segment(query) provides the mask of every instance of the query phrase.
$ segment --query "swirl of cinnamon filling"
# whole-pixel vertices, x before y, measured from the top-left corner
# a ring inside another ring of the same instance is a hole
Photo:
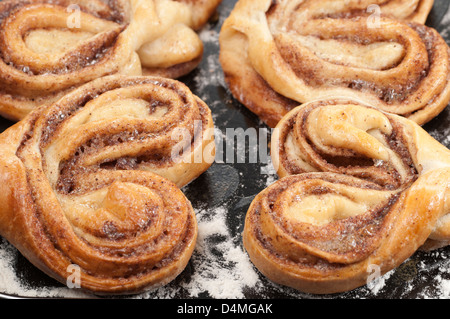
[[[25,119],[0,135],[0,175],[2,181],[0,220],[0,234],[18,248],[24,256],[40,269],[63,283],[69,278],[71,265],[79,266],[81,288],[100,294],[125,294],[136,293],[167,284],[182,272],[190,259],[196,242],[197,230],[196,216],[190,203],[179,188],[192,180],[208,169],[212,162],[202,157],[206,150],[214,157],[214,140],[211,114],[209,108],[180,82],[158,77],[125,77],[111,76],[94,81],[79,88],[49,107],[35,110]]]
[[[369,281],[374,265],[383,274],[397,267],[419,249],[433,249],[447,245],[450,241],[450,151],[434,139],[413,121],[347,100],[331,100],[308,103],[289,112],[279,123],[274,132],[271,145],[272,158],[281,180],[262,192],[253,202],[248,212],[244,234],[245,246],[253,262],[266,276],[274,281],[303,291],[322,294],[348,291],[363,285]]]
[[[308,173],[289,176],[280,180],[259,194],[252,203],[247,214],[243,236],[244,245],[254,265],[268,278],[276,283],[314,294],[328,294],[348,291],[364,285],[374,278],[373,268],[382,275],[397,267],[419,249],[428,238],[444,210],[442,198],[449,195],[450,168],[439,171],[432,171],[419,178],[415,183],[403,191],[387,190],[374,183],[351,176],[331,173]]]
[[[7,0],[0,3],[0,115],[13,120],[20,120],[36,107],[44,104],[48,105],[56,101],[71,90],[100,77],[117,74],[130,75],[159,75],[174,78],[187,74],[199,64],[203,53],[203,45],[197,34],[190,27],[199,28],[220,1],[216,0],[204,5],[198,1],[191,2],[164,0],[119,0],[115,1],[97,0]]]
[[[271,127],[275,127],[284,115],[299,104],[320,99],[344,97],[363,101],[381,110],[406,117],[422,125],[432,119],[446,107],[450,99],[449,70],[449,48],[437,31],[421,24],[431,8],[432,1],[378,1],[380,14],[370,14],[365,10],[375,1],[339,1],[283,0],[272,1],[240,0],[223,26],[220,37],[220,60],[230,89],[235,97]]]
[[[328,172],[352,176],[374,183],[387,190],[402,190],[408,188],[422,175],[430,171],[450,168],[450,151],[434,139],[414,122],[391,114],[381,112],[373,108],[355,102],[343,100],[333,100],[331,101],[320,101],[308,103],[291,111],[280,121],[273,134],[271,146],[271,154],[275,168],[280,177],[313,172]],[[437,239],[439,246],[446,245],[450,240],[450,216],[445,215],[440,219],[439,224],[430,236],[430,242]],[[445,213],[450,215],[450,209]],[[445,196],[442,201],[447,201]]]

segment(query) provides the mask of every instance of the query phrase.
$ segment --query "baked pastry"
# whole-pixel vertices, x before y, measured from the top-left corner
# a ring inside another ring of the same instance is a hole
[[[370,107],[353,101],[343,100],[325,100],[308,103],[291,111],[280,121],[273,134],[271,144],[271,157],[278,176],[282,178],[287,176],[313,172],[328,172],[352,176],[372,182],[384,188],[401,190],[411,184],[420,176],[432,170],[450,167],[450,151],[412,121],[403,118],[378,111]],[[445,245],[450,239],[450,228],[443,230],[450,226],[450,222],[444,222],[446,217],[441,220],[442,229],[436,228],[430,239],[443,242],[439,246]]]
[[[205,3],[201,1],[143,0],[6,0],[0,2],[0,115],[12,120],[20,120],[33,109],[42,104],[51,104],[73,89],[100,77],[114,74],[131,75],[162,75],[173,78],[186,74],[198,65],[202,57],[203,45],[198,36],[190,27],[199,28],[220,1],[216,0]]]
[[[372,1],[258,0],[240,0],[223,26],[220,35],[220,60],[228,85],[234,97],[256,114],[270,127],[274,127],[286,113],[300,104],[315,100],[342,97],[360,100],[381,110],[406,117],[420,124],[424,124],[442,111],[450,101],[449,68],[449,48],[437,31],[422,24],[432,5],[432,1]],[[380,3],[381,15],[365,13],[368,4]]]
[[[372,271],[378,268],[381,275],[397,267],[424,245],[437,247],[448,244],[450,237],[450,151],[434,139],[413,121],[347,100],[331,100],[308,103],[291,111],[284,117],[275,130],[271,146],[273,161],[281,179],[258,195],[249,209],[244,229],[244,245],[257,268],[271,280],[309,293],[326,294],[347,291],[363,285],[376,278]]]
[[[154,77],[132,77],[110,76],[93,81],[73,91],[49,107],[36,109],[24,119],[0,135],[0,173],[1,183],[0,234],[12,244],[37,267],[63,283],[72,275],[70,265],[80,266],[80,288],[99,294],[132,294],[167,284],[183,271],[189,260],[195,246],[197,231],[196,216],[190,203],[179,188],[194,179],[211,166],[215,148],[211,113],[208,107],[183,84],[174,80]]]
[[[144,44],[137,51],[143,66],[143,75],[154,75],[172,78],[178,78],[189,73],[198,66],[202,59],[203,55],[203,44],[196,32],[204,26],[213,14],[222,0],[147,0],[141,5],[146,8],[142,12],[142,23],[136,24],[140,30],[136,33],[142,34],[145,39]]]

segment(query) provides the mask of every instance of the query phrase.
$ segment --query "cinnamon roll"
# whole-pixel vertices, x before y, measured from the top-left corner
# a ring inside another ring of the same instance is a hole
[[[71,276],[71,265],[79,266],[79,281],[81,288],[97,294],[132,294],[165,285],[181,273],[189,261],[195,246],[197,231],[196,215],[189,201],[179,188],[205,172],[213,162],[214,148],[213,124],[209,108],[180,82],[163,78],[110,76],[99,79],[78,88],[47,108],[41,107],[0,135],[0,174],[1,182],[0,234],[18,248],[21,253],[40,269],[63,283]]]
[[[277,126],[272,142],[272,157],[281,179],[257,196],[248,212],[244,233],[244,244],[254,264],[271,280],[306,292],[324,294],[348,291],[363,285],[376,278],[371,271],[376,267],[381,275],[397,267],[414,253],[425,246],[444,246],[450,241],[450,151],[434,139],[413,121],[353,102],[332,100],[312,102],[291,111]]]
[[[432,1],[325,1],[303,0],[240,0],[223,26],[220,35],[220,59],[228,85],[235,98],[256,114],[271,127],[275,127],[284,115],[300,104],[319,99],[346,97],[363,101],[381,110],[406,117],[422,125],[440,113],[447,105],[450,99],[449,70],[449,50],[447,44],[437,31],[422,24],[432,6]],[[378,4],[379,12],[368,13],[366,9],[373,3]]]
[[[162,75],[173,78],[186,74],[198,65],[202,57],[203,45],[192,27],[200,27],[206,20],[206,15],[211,13],[221,0],[210,1],[207,5],[197,1],[187,3],[168,0],[119,0],[115,1],[97,0],[7,0],[0,2],[0,115],[13,120],[20,120],[36,107],[53,103],[72,90],[99,77],[118,74],[127,75]]]

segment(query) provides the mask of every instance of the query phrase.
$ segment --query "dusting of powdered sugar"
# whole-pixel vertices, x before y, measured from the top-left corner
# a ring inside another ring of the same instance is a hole
[[[198,93],[200,98],[207,102],[209,101],[208,91],[207,89],[211,87],[220,87],[227,88],[227,87],[220,63],[219,58],[220,49],[219,40],[220,31],[224,21],[230,14],[232,8],[227,8],[225,7],[220,10],[219,20],[215,23],[208,23],[199,33],[200,38],[204,44],[205,48],[209,53],[203,60],[197,74],[194,77],[194,81],[196,85],[196,90]]]
[[[252,288],[258,284],[258,276],[253,267],[247,255],[240,244],[240,238],[233,238],[230,234],[229,228],[226,221],[227,210],[223,207],[219,207],[213,211],[203,211],[198,214],[199,224],[199,236],[195,253],[192,259],[193,266],[195,270],[191,282],[185,285],[191,297],[199,297],[202,293],[207,292],[212,298],[236,298],[241,299],[245,297],[243,293],[243,288]]]
[[[242,245],[242,232],[231,230],[228,220],[233,211],[226,203],[216,207],[196,207],[198,226],[198,235],[196,247],[185,273],[164,287],[129,298],[144,299],[152,298],[159,299],[171,299],[180,297],[196,298],[209,297],[219,299],[242,299],[246,297],[246,292],[251,291],[253,296],[266,296],[267,291],[276,292],[290,298],[316,298],[275,284],[265,279],[254,267]],[[223,7],[220,12],[219,22],[208,24],[199,34],[209,54],[204,58],[193,79],[198,96],[206,102],[214,112],[213,119],[221,118],[219,125],[223,128],[227,126],[226,119],[221,119],[226,111],[222,106],[223,101],[215,101],[207,93],[217,87],[227,88],[219,60],[219,30],[224,20],[230,13],[232,8]],[[414,276],[406,278],[400,285],[402,290],[398,295],[407,297],[413,295],[419,298],[441,298],[450,299],[450,251],[447,249],[429,253],[433,261],[427,262],[420,260],[406,264],[414,268]],[[0,293],[13,296],[47,298],[89,298],[90,296],[78,290],[64,287],[37,287],[25,281],[17,270],[19,253],[15,248],[0,237]],[[365,298],[382,297],[394,286],[392,282],[399,279],[398,270],[393,270],[365,286],[352,292],[341,294],[341,298]],[[262,177],[258,186],[262,189],[270,186],[279,179],[269,157],[267,161],[260,163]],[[449,131],[445,130],[433,135],[446,146],[450,145]],[[450,10],[444,16],[441,24],[449,26],[442,30],[442,35],[448,38],[450,34]],[[216,128],[215,133],[218,141],[223,141],[227,138],[221,129]],[[242,208],[249,204],[254,195],[242,199]],[[430,281],[429,272],[437,273]],[[416,284],[422,280],[423,284],[419,289]]]
[[[197,73],[194,77],[194,81],[196,86],[195,90],[201,99],[207,102],[211,99],[208,94],[208,89],[211,87],[218,87],[220,86],[226,88],[225,78],[224,77],[219,60],[219,34],[217,30],[207,25],[200,33],[200,38],[203,42],[205,46],[205,50],[208,50],[209,54],[203,59]]]
[[[374,295],[378,295],[386,286],[386,283],[387,281],[394,271],[390,271],[392,272],[389,272],[383,276],[377,278],[371,282],[368,283],[366,287],[370,292],[370,293]]]
[[[450,255],[447,248],[443,250],[438,250],[430,253],[432,257],[438,260],[431,266],[422,261],[417,264],[419,271],[419,277],[423,273],[427,271],[434,270],[436,274],[429,283],[429,287],[431,287],[434,289],[425,289],[419,293],[418,297],[425,299],[429,298],[432,299],[438,298],[443,299],[450,299]]]
[[[43,287],[39,288],[31,287],[28,283],[21,279],[17,272],[15,270],[16,261],[19,255],[18,251],[4,239],[0,238],[0,293],[13,297],[34,298],[85,298],[88,296],[78,290],[61,287]]]
[[[450,299],[450,255],[448,249],[443,248],[432,252],[425,253],[421,252],[415,261],[413,257],[407,260],[397,269],[391,271],[368,284],[359,291],[359,297],[364,297],[368,294],[372,297],[383,296],[393,287],[397,287],[397,296],[407,298],[413,296],[417,299]],[[428,261],[420,260],[422,254],[426,254]]]
[[[178,286],[172,285],[162,288],[157,291],[137,296],[137,298],[156,298],[165,299],[172,298],[178,294],[181,290],[186,291],[186,298],[203,298],[205,297],[217,299],[245,299],[244,289],[255,289],[259,283],[259,277],[248,256],[240,243],[241,241],[239,236],[232,236],[227,223],[227,217],[228,211],[224,205],[213,209],[205,209],[197,212],[198,228],[198,237],[196,247],[190,262],[190,266],[192,270],[188,281],[182,282]]]

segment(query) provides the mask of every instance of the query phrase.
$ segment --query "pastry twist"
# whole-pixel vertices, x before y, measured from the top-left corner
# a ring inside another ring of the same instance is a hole
[[[0,114],[12,120],[20,120],[33,109],[42,104],[51,104],[73,89],[100,77],[114,74],[133,75],[158,75],[175,78],[188,73],[199,64],[203,53],[203,45],[198,36],[191,27],[199,28],[221,0],[216,0],[205,3],[198,1],[144,0],[119,0],[115,1],[97,0],[7,0],[0,3],[0,98]]]
[[[257,196],[249,209],[244,230],[244,244],[254,264],[269,278],[276,282],[307,292],[322,294],[348,291],[367,283],[375,266],[383,274],[397,267],[424,245],[435,248],[447,245],[450,239],[450,151],[430,136],[413,121],[347,100],[331,100],[308,103],[289,112],[280,122],[275,130],[271,146],[273,161],[281,179]]]
[[[198,66],[202,58],[204,49],[203,44],[196,32],[204,26],[222,0],[139,0],[135,5],[139,20],[129,32],[131,37],[138,39],[138,43],[134,46],[137,50],[143,67],[143,74],[162,76],[172,78],[178,78],[188,73]]]
[[[124,77],[112,76],[96,80],[77,89],[49,107],[37,109],[23,120],[0,135],[0,171],[1,185],[0,234],[14,245],[36,266],[51,276],[64,283],[70,275],[70,265],[80,266],[80,283],[82,288],[98,294],[130,294],[161,286],[173,280],[186,266],[194,249],[197,233],[196,217],[190,202],[179,189],[209,168],[212,162],[202,155],[206,151],[214,157],[213,126],[210,109],[180,82],[156,77]],[[178,130],[192,134],[189,140]]]
[[[382,15],[365,13],[367,7],[375,1],[339,1],[285,0],[272,1],[240,0],[223,26],[220,37],[220,59],[227,82],[233,95],[271,127],[275,127],[284,115],[299,104],[320,99],[343,97],[360,100],[381,110],[406,117],[420,124],[424,124],[442,111],[447,105],[450,99],[449,70],[449,48],[437,31],[422,24],[431,8],[432,1],[377,1]]]

